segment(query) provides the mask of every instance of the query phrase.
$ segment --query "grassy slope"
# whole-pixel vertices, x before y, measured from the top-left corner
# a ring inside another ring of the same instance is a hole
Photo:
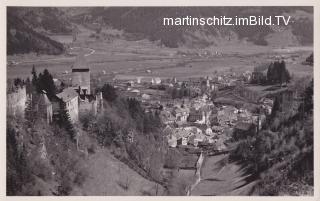
[[[250,195],[254,183],[247,183],[245,180],[246,175],[239,165],[232,163],[226,163],[227,156],[223,155],[219,155],[217,156],[212,156],[207,158],[204,163],[201,169],[201,182],[195,187],[191,193],[191,195]]]
[[[144,195],[155,195],[156,189],[156,184],[152,182],[147,180],[118,160],[111,155],[108,150],[104,149],[99,149],[95,154],[90,156],[87,162],[87,169],[89,173],[88,177],[81,187],[75,187],[71,195],[103,196],[108,195],[108,196],[127,195],[133,196]],[[129,188],[126,190],[120,185],[126,183],[128,177]],[[164,189],[159,185],[158,195],[162,195]]]

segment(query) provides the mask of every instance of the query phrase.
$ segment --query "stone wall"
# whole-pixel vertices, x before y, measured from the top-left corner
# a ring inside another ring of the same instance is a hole
[[[48,105],[43,105],[39,106],[39,107],[38,111],[40,112],[40,116],[44,119],[45,119],[48,124],[52,123],[53,119],[53,113],[52,104]]]
[[[18,87],[13,90],[13,91],[8,93],[7,96],[7,114],[15,116],[19,116],[24,117],[25,113],[27,97],[26,92],[26,87],[24,86],[22,87]]]
[[[98,114],[97,113],[97,101],[95,100],[90,101],[86,100],[80,100],[79,105],[79,114],[80,116],[84,114],[92,113],[94,115]]]
[[[66,107],[70,116],[70,118],[71,122],[76,123],[74,122],[78,122],[79,118],[79,104],[78,97],[76,97],[72,99],[66,103]]]
[[[98,115],[96,114],[102,110],[103,110],[103,102],[102,93],[100,92],[101,93],[97,93],[94,98],[88,98],[86,97],[83,99],[80,98],[79,101],[79,114],[80,116],[83,115],[90,113],[94,114],[92,115]]]
[[[78,89],[78,87],[81,87],[81,90],[80,94],[83,94],[83,92],[82,90],[86,90],[86,94],[91,94],[90,85],[90,72],[88,68],[88,71],[78,72],[75,70],[73,70],[72,75],[72,87],[75,87],[73,88]]]

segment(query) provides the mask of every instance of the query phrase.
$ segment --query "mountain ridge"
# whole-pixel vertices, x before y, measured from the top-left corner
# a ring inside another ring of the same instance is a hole
[[[190,48],[205,48],[211,46],[223,46],[227,44],[236,45],[240,43],[245,43],[251,45],[284,47],[286,46],[313,45],[313,7],[80,7],[25,7],[21,8],[17,7],[10,7],[7,9],[8,25],[7,31],[8,41],[8,54],[35,52],[47,54],[60,54],[64,52],[64,48],[62,44],[47,37],[49,34],[60,34],[71,35],[75,27],[79,25],[90,25],[93,33],[97,31],[95,27],[110,28],[124,31],[127,40],[136,40],[147,39],[161,45],[171,48],[187,47]],[[280,15],[292,17],[292,22],[287,26],[162,26],[162,20],[165,17],[181,17],[190,16],[194,17],[233,16],[250,16],[248,15],[271,16]],[[16,36],[17,32],[20,37]]]
[[[78,22],[86,20],[92,22],[99,22],[105,25],[131,33],[139,33],[143,35],[151,41],[160,40],[165,46],[172,47],[178,47],[193,39],[187,36],[192,36],[195,40],[191,41],[195,47],[200,47],[210,45],[217,45],[214,39],[226,41],[230,40],[229,38],[239,41],[245,40],[256,45],[269,45],[267,38],[272,34],[277,34],[278,31],[269,26],[223,26],[218,27],[212,26],[174,26],[166,27],[162,26],[162,21],[163,17],[181,17],[190,16],[194,17],[233,16],[241,16],[256,15],[263,16],[286,15],[292,15],[294,22],[287,27],[280,27],[296,37],[291,42],[290,40],[282,45],[308,45],[313,43],[313,11],[312,7],[161,7],[157,8],[153,7],[117,7],[105,8],[98,7],[89,9],[83,14],[79,14],[71,18]],[[198,37],[199,33],[203,37]],[[211,41],[207,39],[211,37]]]
[[[60,54],[64,52],[64,46],[60,43],[51,39],[44,34],[36,31],[32,26],[28,25],[27,20],[20,16],[18,12],[16,12],[17,8],[8,8],[7,11],[7,54],[9,55],[23,53],[35,52],[39,54],[50,54],[55,55]]]

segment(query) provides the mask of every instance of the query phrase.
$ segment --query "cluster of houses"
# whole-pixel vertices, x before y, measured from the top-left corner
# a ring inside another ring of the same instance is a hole
[[[180,107],[173,108],[172,112],[166,108],[162,111],[162,117],[167,125],[165,129],[165,133],[168,139],[168,143],[170,147],[176,147],[180,145],[191,145],[195,147],[206,144],[214,146],[218,150],[222,150],[226,147],[223,142],[231,137],[231,133],[236,129],[237,129],[244,133],[253,127],[256,129],[261,126],[266,119],[264,114],[259,115],[252,113],[246,109],[239,109],[233,106],[228,105],[224,106],[213,106],[212,103],[208,103],[208,105],[197,110],[193,107],[189,108],[178,108]],[[240,126],[245,125],[247,126]]]
[[[261,98],[261,94],[245,86],[244,83],[249,83],[254,75],[250,71],[242,73],[229,72],[222,75],[207,76],[206,78],[167,78],[162,80],[156,77],[131,77],[127,79],[114,80],[113,85],[126,96],[140,100],[146,112],[158,110],[163,123],[166,125],[165,131],[168,141],[170,147],[188,146],[199,147],[206,145],[213,146],[218,150],[222,150],[226,148],[224,142],[231,137],[233,132],[243,133],[247,133],[258,130],[266,119],[266,115],[271,113],[273,102],[272,98],[265,97]],[[188,97],[176,98],[172,98],[166,91],[171,88],[179,90],[183,87],[195,93],[190,93]],[[262,110],[257,113],[248,108],[242,104],[227,103],[218,99],[227,97],[233,100],[238,99],[242,102],[249,103],[260,107]],[[220,95],[214,100],[211,96],[211,92],[216,92]]]

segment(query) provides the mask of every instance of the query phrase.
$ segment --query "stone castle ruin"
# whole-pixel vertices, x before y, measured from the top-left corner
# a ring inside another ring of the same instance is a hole
[[[71,87],[64,90],[61,94],[63,94],[65,90],[73,89],[77,94],[77,104],[72,104],[73,106],[71,110],[68,112],[77,117],[73,117],[75,123],[79,119],[78,116],[85,115],[89,113],[96,115],[103,108],[102,97],[102,92],[96,94],[92,93],[91,86],[90,67],[86,60],[84,55],[80,54],[76,59],[74,64],[72,66],[72,83]],[[56,95],[59,97],[59,94]]]
[[[45,91],[43,91],[38,95],[28,92],[27,86],[23,84],[17,86],[13,84],[8,84],[7,95],[7,114],[15,117],[19,116],[23,118],[25,115],[25,111],[30,103],[36,110],[41,118],[45,120],[49,124],[54,120],[53,116],[57,115],[60,111],[60,101],[64,102],[69,113],[72,118],[74,124],[79,120],[79,116],[88,114],[89,113],[96,115],[103,107],[103,103],[102,92],[93,94],[91,90],[90,81],[90,68],[83,55],[79,55],[72,67],[72,86],[65,89],[51,100],[49,100]]]
[[[18,116],[23,117],[25,116],[26,103],[27,99],[26,88],[23,84],[23,86],[8,86],[7,97],[7,113],[8,115],[12,115],[16,117]]]
[[[90,81],[91,83],[90,71],[90,67],[86,60],[84,55],[80,54],[76,59],[75,63],[72,67],[72,87],[78,92],[79,98],[79,115],[90,113],[91,113],[95,115],[99,112],[98,111],[102,109],[103,104],[102,103],[102,96],[101,92],[96,94],[93,94],[91,88]]]

